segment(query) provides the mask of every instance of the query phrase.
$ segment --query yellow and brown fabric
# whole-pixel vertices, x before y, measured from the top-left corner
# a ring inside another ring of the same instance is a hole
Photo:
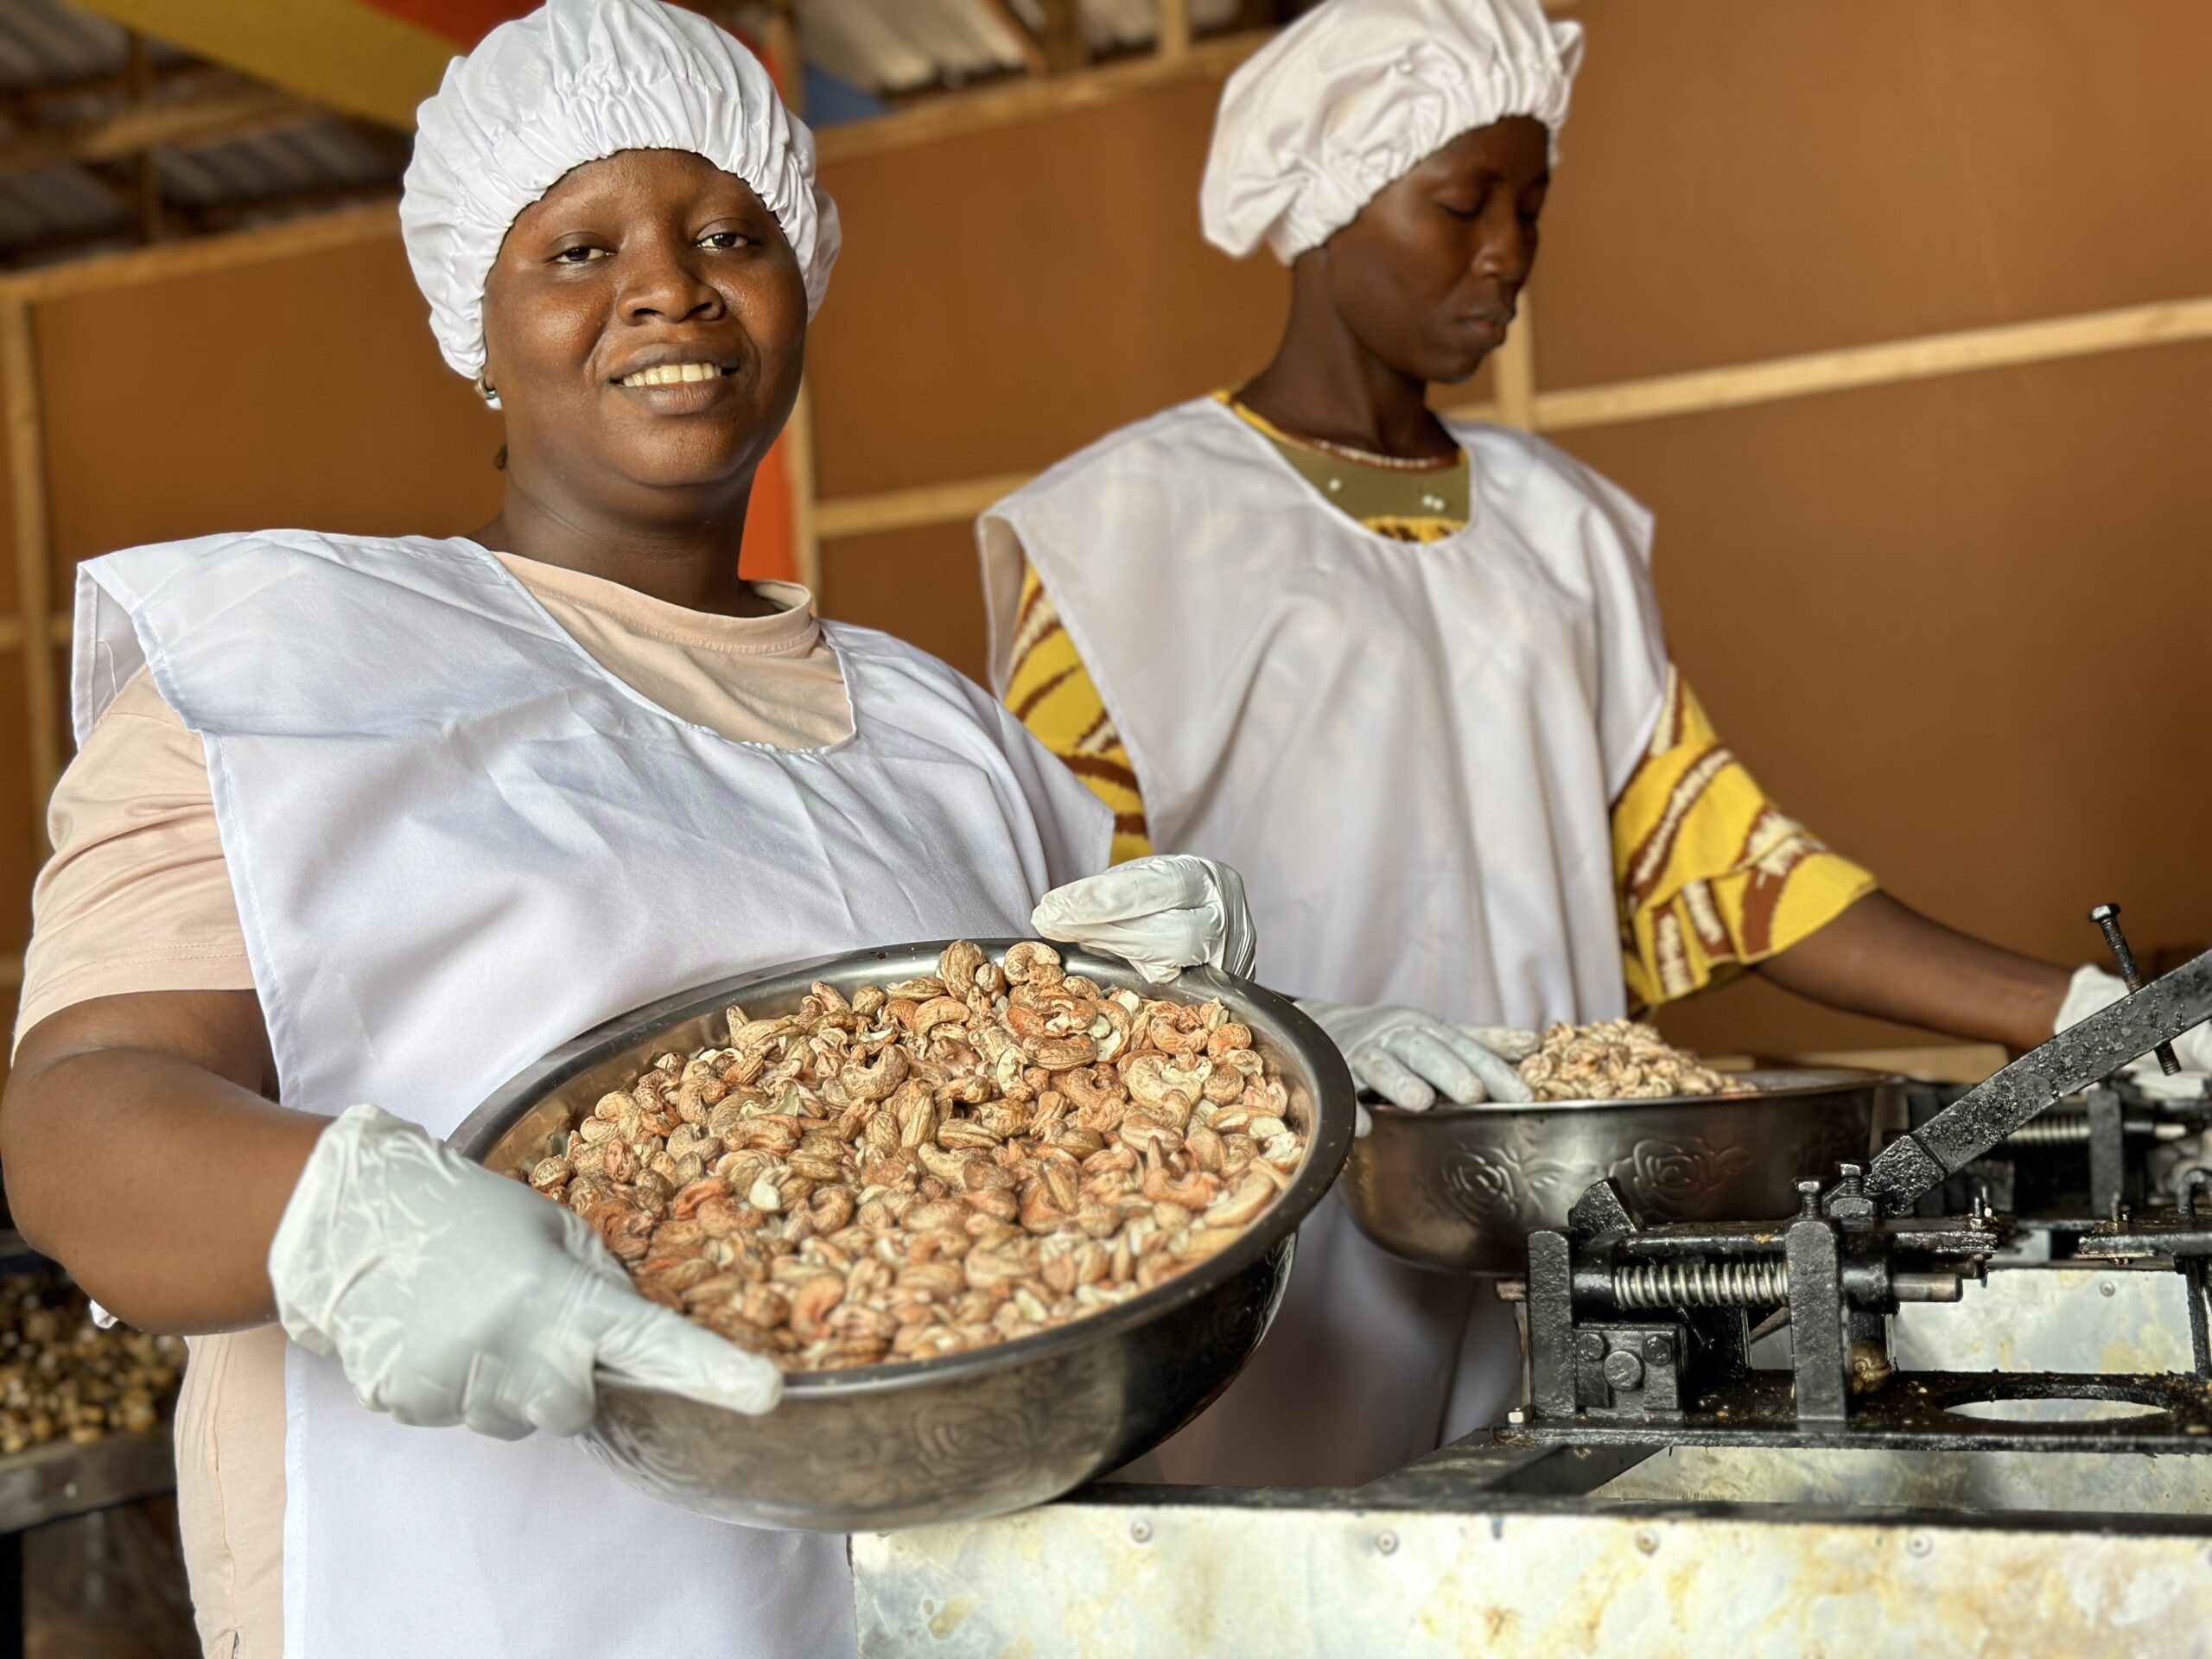
[[[1814,933],[1877,885],[1869,873],[1831,851],[1776,807],[1718,736],[1691,690],[1670,672],[1665,704],[1646,753],[1612,807],[1611,822],[1624,974],[1632,1005],[1646,1008],[1719,983]],[[1117,862],[1153,850],[1140,783],[1108,709],[1033,567],[1025,572],[1007,692],[1007,707],[1116,814],[1113,855]],[[1324,499],[1377,532],[1415,543],[1438,541],[1465,526],[1471,494],[1466,455],[1414,466],[1309,442],[1279,429],[1223,393],[1223,400],[1264,435]]]

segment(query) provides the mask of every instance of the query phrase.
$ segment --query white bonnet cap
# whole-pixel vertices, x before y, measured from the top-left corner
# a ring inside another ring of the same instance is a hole
[[[785,108],[766,69],[735,39],[698,15],[656,0],[550,0],[535,13],[492,29],[472,53],[451,62],[439,92],[419,106],[417,135],[399,209],[407,257],[430,307],[433,329],[446,362],[464,376],[479,376],[486,361],[480,308],[486,279],[513,219],[574,168],[629,149],[663,149],[695,152],[748,184],[779,221],[804,275],[810,317],[820,303],[842,239],[835,204],[816,184],[814,138]]]
[[[1537,0],[1326,0],[1238,68],[1224,88],[1201,192],[1202,226],[1208,240],[1239,258],[1265,242],[1286,264],[1350,222],[1369,200],[1442,146],[1469,131],[1513,116],[1534,116],[1556,134],[1565,120],[1584,39],[1579,23],[1548,21]]]

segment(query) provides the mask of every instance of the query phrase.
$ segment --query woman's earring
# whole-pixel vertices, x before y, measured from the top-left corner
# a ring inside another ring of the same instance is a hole
[[[479,395],[487,404],[496,403],[498,395],[495,388],[489,385],[485,374],[480,372],[473,383]]]

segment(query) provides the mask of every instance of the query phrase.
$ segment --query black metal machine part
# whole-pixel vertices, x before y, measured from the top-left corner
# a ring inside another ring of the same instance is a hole
[[[1529,1405],[1500,1436],[1529,1444],[1661,1444],[1866,1445],[2199,1452],[2212,1449],[2212,1319],[2207,1319],[2207,1278],[2212,1271],[2212,1171],[2194,1173],[2174,1214],[2132,1222],[2124,1145],[2130,1131],[2156,1140],[2141,1103],[2106,1079],[2212,1014],[2212,952],[2208,952],[2056,1037],[1919,1121],[1863,1169],[1846,1164],[1833,1186],[1802,1180],[1800,1213],[1775,1222],[1641,1225],[1610,1181],[1586,1190],[1564,1227],[1531,1233],[1525,1298],[1529,1372]],[[1892,1375],[1887,1321],[1904,1301],[1955,1301],[2021,1230],[1978,1197],[1967,1215],[1920,1214],[1929,1198],[2060,1101],[2086,1090],[2080,1141],[2091,1153],[2091,1186],[2107,1198],[2104,1221],[2084,1221],[2074,1248],[2086,1258],[2165,1260],[2188,1281],[2195,1375],[2087,1376],[2017,1373]],[[2058,1398],[2126,1402],[2136,1414],[2101,1421],[1962,1415],[1961,1406]],[[1762,1332],[1786,1321],[1790,1330],[1789,1372],[1755,1370],[1751,1345]]]

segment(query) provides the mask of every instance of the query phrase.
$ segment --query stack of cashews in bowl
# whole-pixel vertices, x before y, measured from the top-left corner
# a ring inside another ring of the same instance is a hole
[[[590,1222],[645,1295],[791,1370],[838,1370],[966,1352],[1065,1325],[1154,1287],[1223,1249],[1267,1211],[1303,1160],[1307,1139],[1286,1121],[1288,1094],[1232,1011],[1219,1001],[1177,1004],[1067,974],[1052,945],[1023,941],[995,963],[964,940],[944,950],[935,974],[845,993],[817,982],[793,1014],[757,1020],[731,1007],[726,1044],[662,1055],[626,1089],[607,1093],[526,1179]]]

